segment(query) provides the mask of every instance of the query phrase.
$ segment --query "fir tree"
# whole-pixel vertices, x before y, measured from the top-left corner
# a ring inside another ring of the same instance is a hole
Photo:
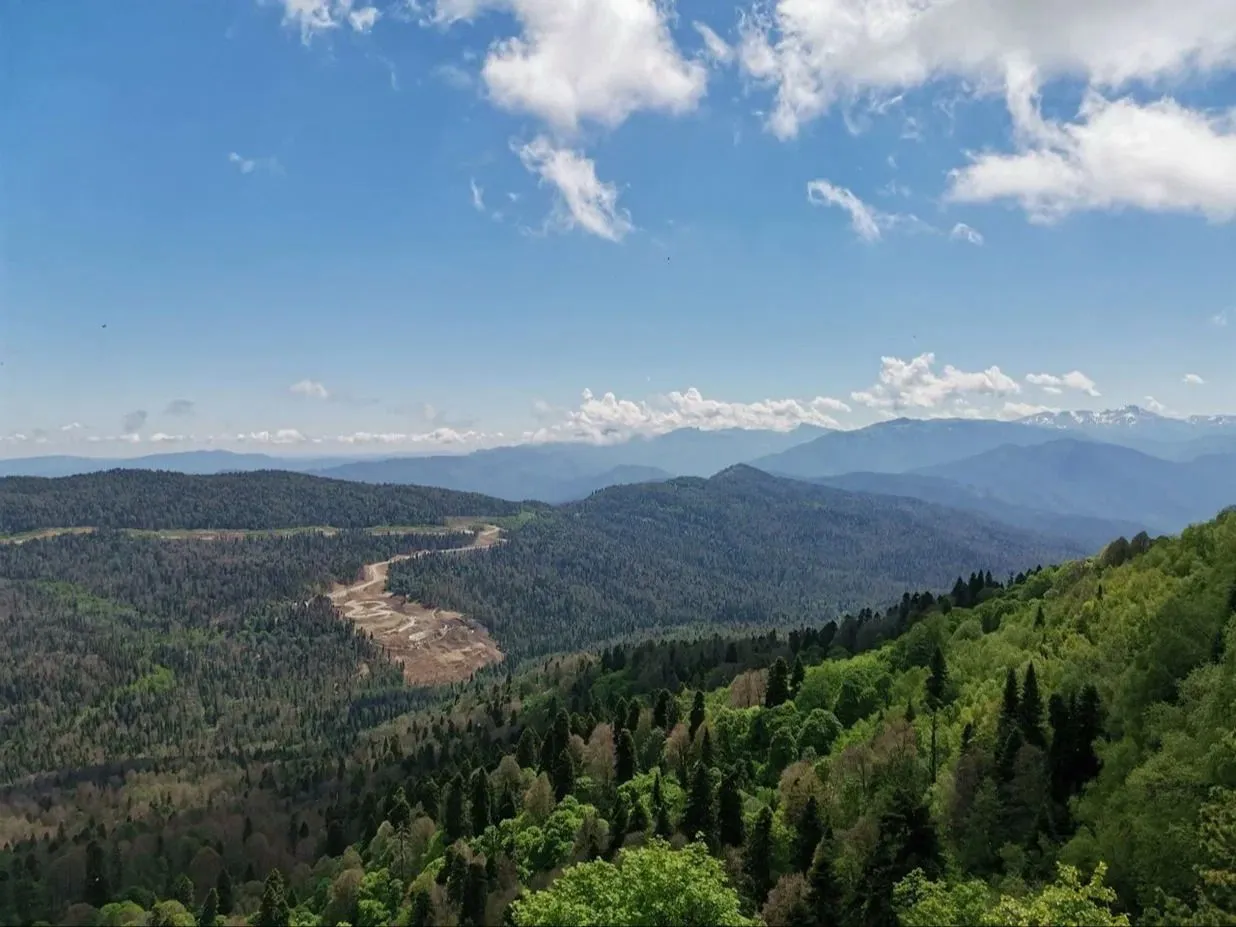
[[[485,913],[488,891],[488,881],[484,864],[474,859],[467,867],[461,902],[460,923],[469,927],[485,927]]]
[[[805,667],[801,656],[796,656],[790,676],[790,691],[791,697],[796,696],[801,686],[805,679]]]
[[[442,810],[442,828],[445,842],[449,844],[465,836],[464,801],[464,783],[461,775],[457,773],[448,784]]]
[[[1025,742],[1041,747],[1045,746],[1045,737],[1043,729],[1043,706],[1039,692],[1034,664],[1030,663],[1026,670],[1018,710],[1019,727]]]
[[[696,732],[704,722],[706,714],[705,711],[705,700],[703,691],[697,690],[694,695],[692,707],[689,718],[689,733],[691,737],[695,736]]]
[[[806,901],[811,914],[812,923],[821,927],[832,927],[840,922],[840,887],[832,865],[831,850],[831,841],[826,835],[818,844],[814,853],[812,863],[807,875],[807,888]]]
[[[682,822],[682,831],[691,840],[702,839],[711,849],[717,844],[716,819],[712,792],[711,775],[709,768],[702,763],[697,763],[694,770],[688,794]]]
[[[795,847],[796,867],[799,871],[806,872],[812,864],[816,850],[824,836],[824,826],[821,820],[817,798],[812,794],[808,799],[798,826],[798,832]]]
[[[289,911],[286,899],[284,882],[281,872],[277,868],[272,870],[266,879],[257,918],[255,922],[255,927],[288,927],[289,921]]]
[[[411,910],[409,918],[409,927],[428,927],[431,913],[431,899],[428,890],[421,889],[413,893],[411,901]]]
[[[488,777],[483,769],[478,769],[472,773],[470,795],[470,817],[472,834],[477,836],[482,835],[491,822],[490,798]]]
[[[618,738],[616,746],[615,773],[616,784],[620,785],[632,779],[637,771],[636,748],[630,729],[624,729]]]
[[[234,900],[232,880],[229,872],[225,866],[220,872],[216,884],[219,914],[226,916],[233,912]]]
[[[573,791],[575,776],[573,762],[568,749],[564,747],[558,754],[550,770],[550,776],[556,798],[559,802]]]
[[[215,921],[219,913],[219,896],[216,888],[211,888],[207,894],[202,907],[198,915],[198,921],[199,927],[214,927]]]
[[[784,658],[778,657],[769,669],[765,698],[765,708],[774,708],[789,700],[789,670]]]
[[[106,863],[104,851],[97,841],[91,840],[86,846],[85,867],[85,891],[84,896],[86,903],[99,909],[109,902],[111,892],[106,871]]]
[[[772,884],[771,860],[773,853],[772,826],[772,812],[766,805],[761,810],[749,835],[744,854],[744,872],[749,884],[751,895],[758,905],[762,905]]]
[[[520,737],[516,750],[516,759],[521,768],[529,769],[535,767],[540,746],[538,742],[536,733],[529,727],[525,727]]]
[[[721,784],[718,797],[719,836],[722,844],[728,846],[742,846],[745,836],[745,827],[743,815],[743,803],[736,773],[731,772],[725,776]]]
[[[195,889],[193,883],[187,875],[181,874],[177,879],[173,888],[172,896],[174,900],[178,901],[188,910],[192,911],[195,901]]]

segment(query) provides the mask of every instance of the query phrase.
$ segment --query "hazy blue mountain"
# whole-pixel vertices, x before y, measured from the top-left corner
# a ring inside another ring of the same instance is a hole
[[[1210,436],[1236,436],[1236,415],[1197,415],[1181,418],[1165,416],[1135,405],[1130,405],[1115,410],[1046,412],[1020,419],[1019,423],[1082,435],[1114,443],[1135,445],[1141,442],[1157,442],[1165,444],[1174,444]]]
[[[968,458],[923,468],[916,472],[953,481],[994,500],[1013,505],[1072,515],[1131,521],[1144,525],[1153,532],[1175,532],[1192,522],[1211,518],[1221,509],[1236,502],[1236,454],[1209,454],[1184,462],[1164,460],[1127,447],[1095,441],[1065,438],[1032,446],[1003,446]]]
[[[949,479],[916,473],[891,474],[866,472],[816,478],[809,482],[847,490],[907,497],[980,514],[1004,523],[1042,534],[1068,538],[1082,545],[1089,551],[1096,551],[1118,536],[1131,537],[1146,527],[1136,522],[1043,510],[1010,503]]]
[[[465,455],[441,455],[355,462],[317,471],[320,475],[363,482],[425,485],[481,493],[511,500],[536,499],[550,502],[573,501],[607,485],[660,480],[681,475],[706,476],[771,450],[782,450],[821,434],[823,430],[804,426],[787,433],[764,431],[682,429],[663,435],[607,445],[575,443],[530,444],[481,450]]]
[[[334,457],[286,458],[257,453],[238,453],[217,449],[167,453],[130,458],[94,458],[65,455],[55,455],[7,459],[0,459],[0,476],[32,476],[55,477],[122,469],[164,470],[195,475],[205,475],[228,472],[246,472],[275,469],[296,472],[305,472],[339,464],[354,458]]]
[[[1011,422],[986,420],[942,419],[925,420],[897,419],[850,431],[833,431],[777,454],[751,461],[752,465],[767,472],[799,478],[814,478],[856,472],[897,473],[964,458],[1007,444],[1034,444],[1060,438],[1057,431]]]

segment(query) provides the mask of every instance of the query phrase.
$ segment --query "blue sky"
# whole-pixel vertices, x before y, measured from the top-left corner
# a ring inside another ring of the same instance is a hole
[[[2,174],[3,287],[0,291],[0,455],[69,452],[116,455],[207,446],[388,453],[551,437],[586,438],[615,423],[632,434],[687,425],[789,427],[801,421],[852,427],[895,414],[1013,416],[1035,409],[1149,405],[1180,413],[1236,411],[1236,125],[1236,6],[1219,0],[1132,0],[1123,4],[965,0],[912,15],[910,0],[784,0],[754,13],[683,1],[670,17],[650,0],[399,0],[225,0],[209,4],[130,0],[122,5],[19,3],[7,9]]]

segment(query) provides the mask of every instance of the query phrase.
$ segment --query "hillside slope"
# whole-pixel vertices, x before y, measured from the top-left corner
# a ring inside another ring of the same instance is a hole
[[[1038,509],[1006,502],[982,491],[942,477],[916,473],[875,473],[867,472],[812,479],[810,482],[856,492],[867,492],[909,497],[944,506],[975,512],[998,521],[1027,530],[1071,539],[1092,551],[1097,551],[1114,538],[1121,535],[1132,536],[1145,529],[1140,523],[1109,518]]]
[[[843,609],[859,608],[896,597],[909,588],[950,586],[959,573],[985,569],[999,576],[1084,552],[1079,545],[1006,526],[979,516],[910,499],[847,492],[775,477],[741,465],[709,479],[681,478],[664,483],[614,487],[533,520],[513,532],[504,546],[463,561],[432,560],[397,564],[391,571],[391,589],[420,601],[464,612],[486,624],[508,653],[518,656],[582,648],[610,638],[696,624],[729,624],[827,620]]]
[[[0,535],[46,528],[80,526],[147,529],[246,528],[256,529],[313,526],[355,527],[434,524],[449,516],[516,515],[520,505],[480,495],[425,487],[379,487],[278,471],[198,476],[160,471],[117,470],[62,478],[10,477],[0,479]]]
[[[1189,523],[1213,517],[1221,508],[1236,502],[1236,455],[1204,455],[1188,462],[1165,461],[1129,448],[1086,440],[1062,439],[1033,446],[1005,446],[965,459],[921,469],[915,473],[949,479],[1005,503],[1054,512],[1125,520],[1141,524],[1155,532],[1176,532]]]

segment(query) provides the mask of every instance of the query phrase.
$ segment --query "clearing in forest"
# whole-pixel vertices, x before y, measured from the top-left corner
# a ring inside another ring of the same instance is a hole
[[[402,663],[404,678],[412,685],[440,685],[467,679],[475,670],[503,659],[503,654],[483,627],[460,613],[430,608],[389,593],[386,588],[390,563],[426,555],[456,556],[493,546],[500,541],[500,530],[493,525],[477,526],[473,543],[467,547],[435,552],[419,552],[364,566],[362,578],[351,585],[336,586],[329,596],[342,615],[368,633],[394,659]]]

